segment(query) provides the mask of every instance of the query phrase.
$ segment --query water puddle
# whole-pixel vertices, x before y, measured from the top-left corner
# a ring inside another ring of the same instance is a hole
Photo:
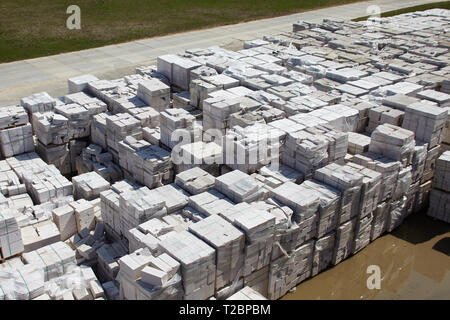
[[[300,299],[450,299],[450,225],[445,223],[433,220],[422,213],[417,213],[407,218],[402,225],[391,234],[387,234],[371,243],[360,252],[341,263],[300,284],[293,293],[289,293],[281,299],[287,300]],[[379,266],[381,273],[381,289],[371,289],[367,288],[367,279],[372,275],[366,271],[369,265]]]

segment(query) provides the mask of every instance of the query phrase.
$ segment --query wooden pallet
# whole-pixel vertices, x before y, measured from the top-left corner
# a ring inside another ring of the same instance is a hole
[[[18,257],[22,258],[22,253],[19,253],[6,258],[3,257],[2,247],[1,249],[0,247],[0,261],[1,263],[5,263],[8,260],[13,258]]]

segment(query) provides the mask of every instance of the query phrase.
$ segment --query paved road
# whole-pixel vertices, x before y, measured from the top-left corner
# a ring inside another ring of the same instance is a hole
[[[67,91],[67,78],[83,74],[90,73],[105,79],[114,79],[134,72],[135,66],[153,64],[157,56],[168,53],[178,53],[190,48],[217,45],[228,47],[239,47],[243,41],[269,35],[277,34],[292,30],[292,23],[301,20],[318,22],[325,18],[346,19],[351,19],[367,15],[367,7],[374,4],[379,6],[382,12],[423,4],[437,2],[433,0],[379,0],[368,1],[316,10],[274,18],[177,34],[161,37],[151,38],[97,48],[45,57],[0,64],[0,107],[17,103],[20,98],[36,92],[45,91],[56,97],[65,95]]]

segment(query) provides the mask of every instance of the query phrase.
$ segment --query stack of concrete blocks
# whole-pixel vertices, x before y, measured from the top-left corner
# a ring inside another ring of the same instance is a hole
[[[417,187],[417,193],[415,195],[413,210],[415,212],[419,211],[421,204],[421,199],[423,199],[419,191],[422,184],[421,181],[423,177],[425,171],[425,167],[427,155],[427,150],[428,144],[420,141],[416,141],[416,146],[415,146],[412,160],[411,164],[412,184],[415,184]]]
[[[428,146],[427,156],[426,156],[424,172],[422,178],[421,182],[424,183],[428,181],[431,181],[434,175],[434,170],[436,161],[439,156],[441,152],[441,145],[438,145],[430,149]]]
[[[387,95],[391,95],[402,94],[413,97],[415,97],[417,93],[423,90],[423,86],[413,83],[405,81],[401,81],[391,85],[385,86],[381,88],[380,89],[386,92]]]
[[[173,97],[172,104],[173,108],[190,108],[194,107],[190,105],[190,95],[189,91],[181,91],[183,92],[175,93],[174,92]]]
[[[107,140],[107,126],[106,119],[113,114],[106,112],[94,116],[91,123],[91,135],[90,139],[92,143],[101,146],[105,151],[108,147]]]
[[[21,267],[25,265],[24,264],[20,256],[16,256],[18,257],[13,257],[6,260],[2,263],[0,265],[0,270],[3,269],[9,268],[12,269],[16,269]]]
[[[159,127],[160,123],[160,114],[156,110],[151,107],[137,107],[135,108],[131,108],[126,110],[126,113],[127,112],[136,118],[141,121],[141,126],[144,128],[155,128]]]
[[[53,220],[57,227],[60,232],[61,237],[61,241],[65,241],[74,235],[78,232],[74,208],[70,205],[66,205],[53,209],[52,214]]]
[[[264,196],[264,191],[258,181],[253,178],[249,175],[239,170],[234,170],[230,172],[220,176],[215,179],[215,189],[222,193],[234,202],[237,203],[245,202],[249,203],[260,200],[263,200]]]
[[[301,245],[297,248],[289,255],[283,255],[270,264],[268,292],[267,297],[272,300],[279,299],[294,287],[311,276],[313,260],[314,243],[313,239]]]
[[[13,209],[17,210],[20,213],[24,213],[28,208],[33,206],[33,202],[31,198],[28,194],[24,193],[23,194],[13,195],[6,198],[7,200],[7,207]]]
[[[258,170],[258,173],[253,173],[251,176],[255,179],[262,184],[262,188],[270,191],[270,190],[279,186],[288,181],[291,181],[299,184],[299,183],[303,182],[304,178],[302,174],[294,169],[284,165],[280,164],[271,165],[265,166]]]
[[[439,145],[442,141],[442,134],[445,129],[445,125],[447,120],[448,112],[445,108],[441,108],[434,104],[426,101],[421,101],[407,106],[405,110],[405,115],[402,127],[412,131],[415,133],[415,139],[421,141],[428,143],[428,149],[430,150]]]
[[[4,159],[0,163],[0,193],[6,197],[27,193],[26,189],[25,184],[21,183],[19,178],[17,175],[8,164]],[[1,200],[0,205],[1,207]]]
[[[74,103],[68,104],[58,104],[55,108],[55,113],[62,115],[69,120],[67,122],[68,131],[68,135],[69,139],[86,138],[90,136],[90,115],[88,109],[78,104]]]
[[[113,156],[114,161],[117,163],[119,158],[119,143],[126,138],[129,137],[140,140],[142,137],[142,129],[140,121],[134,117],[126,113],[118,114],[106,117],[106,121],[107,143],[108,150]]]
[[[306,187],[302,184],[298,185],[292,182],[287,182],[272,190],[269,195],[293,210],[293,214],[292,221],[298,225],[300,229],[299,241],[298,245],[299,245],[317,236],[318,216],[319,207],[320,203],[319,192]],[[302,193],[302,197],[297,196]]]
[[[211,190],[203,192],[193,196],[189,197],[188,202],[189,207],[198,212],[202,215],[207,217],[214,214],[218,214],[231,208],[234,208],[234,203],[228,198],[224,195],[212,188]]]
[[[382,175],[375,171],[354,163],[347,163],[346,166],[347,167],[362,175],[363,175],[363,182],[361,192],[359,214],[356,221],[356,226],[354,240],[353,253],[356,253],[365,247],[370,243],[373,217],[373,213],[377,208],[381,190],[381,183]]]
[[[161,127],[160,125],[161,142],[172,150],[176,145],[180,146],[184,144],[202,141],[202,129],[195,121],[195,117],[190,114],[184,109],[168,109],[160,113],[160,119]]]
[[[150,246],[149,247],[153,254],[158,255],[162,253],[161,248],[158,246],[159,242],[169,236],[173,233],[182,232],[188,230],[190,223],[182,224],[187,220],[178,219],[181,217],[175,213],[170,215],[164,216],[161,218],[155,218],[151,219],[135,228],[144,234],[153,236],[157,241],[157,247]]]
[[[280,163],[281,141],[285,134],[283,131],[265,124],[255,123],[256,124],[243,128],[237,126],[227,131],[222,141],[223,153],[223,163],[229,167],[250,174],[255,172],[262,167],[271,164],[276,165]]]
[[[57,101],[46,92],[40,92],[24,98],[20,99],[20,105],[25,108],[25,109],[31,119],[33,114],[38,112],[42,113],[50,111],[53,111],[57,103]]]
[[[349,107],[358,111],[358,123],[355,131],[358,133],[362,133],[366,131],[366,127],[368,126],[369,122],[369,113],[372,108],[376,105],[370,102],[363,101],[361,102],[351,103],[347,105],[344,101],[343,104],[348,106]]]
[[[40,248],[53,243],[59,242],[61,238],[60,233],[56,225],[50,220],[46,220],[32,225],[21,228],[22,239],[24,248],[24,252],[29,252]]]
[[[155,65],[150,65],[148,66],[141,66],[136,68],[136,74],[138,75],[145,76],[149,78],[153,78],[158,79],[164,83],[168,85],[170,84],[168,78],[161,73],[157,72],[157,66]]]
[[[328,162],[342,162],[347,152],[348,146],[348,133],[333,129],[327,125],[321,125],[315,127],[307,128],[304,130],[310,133],[315,135],[324,137],[328,142],[328,146],[327,150],[328,156]]]
[[[314,276],[326,269],[331,263],[334,255],[335,247],[335,233],[334,231],[321,237],[316,240],[314,244],[314,250],[312,259],[312,263],[311,276]]]
[[[143,130],[143,139],[150,143],[154,145],[161,146],[161,143],[160,138],[161,140],[160,131],[160,127],[154,128],[145,127],[141,130]]]
[[[331,262],[332,265],[335,265],[341,262],[351,255],[353,250],[354,244],[354,238],[357,219],[358,218],[354,218],[348,221],[341,224],[336,228],[335,239],[335,247]]]
[[[363,166],[369,169],[373,170],[382,174],[382,178],[380,194],[379,203],[390,200],[394,195],[399,173],[402,164],[398,161],[393,160],[382,155],[370,152],[362,153],[363,154],[356,155],[352,158],[352,162]]]
[[[359,133],[353,132],[348,132],[348,153],[353,155],[358,154],[364,153],[369,151],[369,147],[371,140],[371,138],[365,135]]]
[[[160,198],[161,200],[165,201],[165,206],[168,215],[174,216],[177,214],[181,213],[182,209],[187,206],[188,202],[188,198],[190,194],[174,183],[166,185],[151,190],[151,192],[156,198]]]
[[[275,260],[284,254],[292,252],[297,246],[300,240],[299,238],[300,234],[300,228],[295,224],[291,220],[293,214],[293,210],[272,198],[262,201],[253,202],[251,205],[260,210],[266,211],[275,216],[274,242],[272,252],[271,261]]]
[[[379,126],[372,132],[370,145],[369,146],[369,151],[383,155],[393,160],[401,162],[402,166],[405,167],[411,163],[414,151],[415,143],[414,136],[414,132],[404,129],[400,127],[388,124],[384,124]]]
[[[107,104],[110,111],[114,111],[113,110],[114,99],[123,93],[124,95],[128,95],[125,79],[121,78],[120,79],[110,80],[98,80],[90,81],[87,85],[86,92],[96,97]]]
[[[251,301],[260,300],[267,300],[267,298],[266,298],[257,291],[248,286],[245,286],[245,287],[241,289],[231,296],[226,299],[227,300],[247,300]]]
[[[405,216],[406,208],[406,203],[407,199],[405,195],[401,197],[396,199],[397,200],[392,199],[390,205],[388,218],[386,230],[387,232],[391,232],[396,228],[401,225],[406,215]]]
[[[132,253],[123,257],[119,260],[120,270],[117,276],[120,286],[120,300],[181,300],[183,296],[183,291],[180,273],[180,264],[166,253],[156,256],[151,254],[148,249],[139,249]]]
[[[394,194],[393,196],[393,200],[397,200],[403,196],[407,195],[412,182],[412,167],[410,166],[406,166],[408,167],[401,168],[398,176]]]
[[[46,163],[54,165],[63,175],[67,175],[71,174],[72,170],[72,164],[70,156],[69,145],[68,143],[63,144],[59,145],[46,145],[42,143],[38,140],[36,148],[36,152]]]
[[[405,119],[403,125],[403,127],[414,132],[416,140],[418,140],[428,144],[428,151],[425,164],[425,168],[422,180],[422,184],[429,181],[433,178],[435,162],[440,152],[440,147],[445,129],[446,122],[448,117],[448,110],[444,109],[432,104],[431,102],[423,101],[409,105],[405,110]]]
[[[40,296],[45,293],[44,282],[44,274],[41,268],[31,265],[25,265],[17,268],[5,268],[1,270],[1,276],[0,285],[4,291],[2,299],[5,300],[31,300]]]
[[[430,206],[427,214],[433,218],[441,220],[445,222],[450,223],[450,151],[446,151],[438,158],[436,162],[435,173],[432,184],[433,189],[431,190],[430,197]]]
[[[76,174],[77,171],[77,167],[76,163],[77,159],[81,154],[84,148],[88,147],[88,142],[85,138],[81,140],[73,140],[69,141],[68,147],[69,151],[69,156],[72,173],[72,174]]]
[[[158,244],[160,240],[149,232],[146,228],[141,226],[148,224],[147,223],[142,224],[135,228],[128,230],[126,237],[128,241],[129,248],[129,252],[134,252],[139,249],[146,248],[150,250],[154,255],[158,255],[162,252],[158,249]],[[157,220],[157,219],[152,219],[148,221]]]
[[[42,204],[56,198],[64,197],[72,195],[72,183],[59,173],[61,172],[54,166],[45,164],[45,166],[41,166],[38,171],[23,172],[21,177],[25,183],[28,193],[32,198],[34,203],[38,204]]]
[[[95,97],[93,97],[83,92],[77,92],[64,96],[63,100],[67,104],[77,104],[83,107],[88,110],[89,118],[89,123],[91,123],[92,119],[95,115],[103,113],[107,111],[107,105],[102,101]]]
[[[201,66],[201,64],[197,62],[187,58],[171,54],[160,56],[157,59],[157,71],[167,77],[172,85],[173,85],[184,91],[189,90],[189,85],[191,81],[191,71]]]
[[[37,152],[47,163],[56,165],[55,166],[60,170],[62,174],[68,174],[72,172],[69,154],[68,143],[70,139],[68,127],[68,119],[62,115],[51,112],[40,113],[40,111],[32,114],[33,129],[38,139]]]
[[[82,199],[69,203],[69,204],[74,210],[77,229],[78,232],[80,232],[84,229],[90,230],[94,230],[96,222],[95,217],[95,211],[94,206],[89,200]]]
[[[134,190],[126,191],[119,194],[119,204],[120,234],[124,234],[129,230],[155,217],[161,217],[167,214],[167,209],[165,205],[165,202],[160,195],[152,192],[146,187],[144,187]]]
[[[305,176],[305,179],[311,178],[315,170],[327,164],[328,162],[328,140],[323,136],[318,136],[310,133],[304,130],[287,134],[284,149],[281,155],[281,159],[282,163],[299,171]]]
[[[340,215],[338,221],[338,226],[358,216],[360,207],[360,202],[363,179],[363,175],[347,167],[334,163],[330,164],[317,170],[314,175],[314,179],[331,186],[335,188],[341,192],[341,202]]]
[[[45,281],[48,281],[57,277],[63,276],[64,274],[69,272],[76,264],[75,255],[75,251],[72,250],[69,245],[61,241],[60,241],[23,254],[24,263],[33,265],[42,269],[44,273]]]
[[[17,222],[13,209],[1,209],[0,216],[0,242],[1,258],[5,259],[23,252],[24,250],[20,228]]]
[[[328,117],[323,111],[322,108],[328,105],[328,103],[316,98],[309,96],[299,96],[291,98],[287,103],[283,100],[275,100],[269,103],[279,109],[285,113],[287,117],[296,116],[294,115],[305,113],[315,113],[311,115],[318,116],[324,116],[320,118],[324,121],[330,122],[337,121],[342,123],[342,116],[335,113],[330,113]]]
[[[120,268],[119,263],[119,259],[128,254],[127,248],[126,244],[124,240],[119,240],[111,243],[104,244],[104,245],[97,249],[97,273],[102,281],[112,281],[116,278]]]
[[[403,119],[405,113],[403,111],[391,108],[387,106],[382,105],[377,107],[371,108],[369,111],[369,122],[366,131],[371,134],[379,125],[386,124],[390,124],[396,126],[401,126]]]
[[[43,138],[38,141],[37,147],[37,151],[44,160],[50,164],[54,164],[64,173],[70,173],[74,171],[76,167],[75,162],[76,157],[80,154],[82,149],[86,146],[86,142],[79,138],[87,138],[90,134],[91,120],[93,116],[106,110],[106,105],[97,99],[90,97],[83,93],[78,93],[64,97],[66,101],[78,101],[76,102],[69,102],[68,104],[58,103],[55,107],[55,113],[60,114],[68,119],[67,126],[67,133],[70,140],[68,144],[47,144],[42,142]]]
[[[184,291],[183,300],[202,300],[207,299],[213,296],[215,291],[216,267],[216,254],[215,250],[203,241],[187,231],[172,233],[161,241],[160,244],[161,249],[181,264],[181,272]]]
[[[222,299],[234,294],[243,275],[244,267],[244,257],[245,239],[244,234],[229,222],[217,215],[212,215],[199,222],[193,224],[189,227],[189,231],[215,249],[216,253],[216,268],[215,291],[221,291],[220,298]]]
[[[435,90],[428,89],[420,92],[417,94],[417,98],[428,100],[436,103],[441,107],[446,107],[450,106],[450,95],[444,92],[440,92]]]
[[[325,110],[325,108],[319,108],[317,109],[307,113],[308,115],[316,117],[320,119],[326,123],[328,125],[341,131],[344,126],[344,120],[345,120],[343,115],[330,110]]]
[[[79,175],[72,178],[73,190],[73,195],[76,200],[80,199],[93,200],[99,197],[101,192],[110,189],[110,183],[95,172],[90,172],[83,174]]]
[[[306,180],[301,185],[306,188],[310,189],[316,193],[320,201],[318,213],[317,232],[317,238],[321,238],[329,233],[334,231],[336,228],[340,212],[340,206],[341,192],[334,188],[330,186],[320,182],[313,180]]]
[[[22,226],[32,225],[37,223],[46,221],[51,220],[52,216],[51,212],[56,208],[63,206],[73,201],[73,196],[69,195],[69,196],[56,197],[52,198],[48,201],[41,204],[33,205],[30,203],[25,209],[23,213],[19,218],[29,217],[29,220],[27,221],[18,218],[18,220]]]
[[[70,94],[75,93],[86,90],[87,88],[87,84],[92,81],[96,81],[99,80],[96,76],[89,74],[88,74],[68,79],[68,90]]]
[[[174,148],[172,155],[172,160],[174,164],[175,170],[178,173],[194,168],[200,168],[214,175],[220,175],[220,168],[223,162],[223,150],[221,145],[214,142],[197,141],[193,143],[184,144],[179,147]]]
[[[105,151],[101,146],[95,144],[91,144],[85,148],[83,148],[80,156],[76,157],[76,170],[79,175],[85,174],[93,171],[95,172],[108,182],[113,183],[123,178],[123,174],[121,168],[113,162],[113,157],[111,153]]]
[[[258,108],[254,110],[252,109],[243,109],[240,111],[231,115],[230,120],[230,126],[231,128],[235,126],[245,127],[251,125],[255,123],[268,123],[285,118],[284,112],[268,105],[259,105]]]
[[[289,120],[291,120],[301,125],[305,128],[309,128],[314,127],[320,125],[326,125],[327,121],[324,120],[312,115],[309,113],[302,113],[289,117]]]
[[[91,267],[83,266],[74,266],[62,276],[51,279],[45,283],[45,294],[33,300],[104,300],[105,293],[101,285]]]
[[[176,175],[175,179],[175,183],[182,188],[188,192],[192,195],[196,195],[214,188],[215,184],[215,177],[210,174],[204,170],[198,167],[195,167],[182,172]]]
[[[330,123],[328,124],[336,130],[344,132],[355,131],[357,130],[359,122],[359,111],[355,109],[342,104],[337,104],[333,105],[329,105],[321,109],[329,114],[333,113],[342,116],[342,122]]]
[[[174,177],[172,161],[171,160],[170,153],[158,146],[152,145],[144,140],[137,140],[129,136],[119,143],[119,157],[120,165],[124,172],[124,177],[151,188],[157,187],[172,182]]]
[[[253,206],[244,202],[219,213],[220,217],[221,216],[231,223],[245,234],[245,242],[244,265],[243,273],[244,277],[248,276],[253,273],[269,265],[271,258],[274,238],[275,216],[266,211],[260,210]]]
[[[385,233],[387,229],[389,219],[390,207],[389,202],[382,202],[377,205],[377,207],[373,213],[372,227],[371,229],[370,240],[373,241]]]
[[[216,75],[219,73],[213,68],[205,65],[201,65],[201,66],[197,68],[190,71],[190,75],[191,85],[193,81],[201,78]],[[193,60],[200,59],[200,60],[204,58],[203,54],[204,55],[210,55],[214,54],[211,51],[207,50],[200,49],[201,53],[200,51],[197,56],[195,53],[195,57],[192,57]]]
[[[11,106],[2,108],[0,114],[0,157],[6,158],[23,153],[34,151],[34,145],[32,127],[28,120],[28,116],[24,108],[20,106]]]
[[[149,79],[138,83],[137,97],[143,101],[149,106],[155,110],[161,112],[168,108],[170,104],[170,87],[165,84],[161,81],[157,79]]]
[[[250,287],[264,296],[267,297],[268,295],[269,273],[270,265],[267,265],[259,270],[252,273],[246,276],[244,276],[243,281],[243,286],[248,286]]]
[[[382,100],[382,104],[389,107],[402,111],[406,111],[405,110],[408,105],[421,101],[419,99],[401,94],[396,95],[383,97],[385,98]]]
[[[202,78],[193,80],[191,82],[189,91],[190,93],[190,104],[193,106],[198,108],[202,110],[203,106],[204,100],[208,99],[211,92],[217,91],[221,89],[220,87],[206,81]]]
[[[226,129],[230,128],[229,122],[231,114],[239,112],[241,108],[240,98],[233,96],[233,98],[228,98],[224,99],[220,97],[214,98],[208,98],[203,101],[203,131],[212,131],[209,129],[215,129],[223,135],[225,135]]]

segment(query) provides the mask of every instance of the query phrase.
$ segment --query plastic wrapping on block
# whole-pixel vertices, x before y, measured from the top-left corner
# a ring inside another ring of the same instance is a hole
[[[270,264],[269,275],[268,298],[272,300],[278,299],[287,293],[290,289],[311,276],[313,251],[314,249],[314,241],[309,241],[296,249],[290,254],[284,254]]]
[[[30,300],[44,294],[44,274],[43,270],[32,265],[24,265],[23,267],[12,269],[6,268],[0,269],[0,285],[5,300]]]

